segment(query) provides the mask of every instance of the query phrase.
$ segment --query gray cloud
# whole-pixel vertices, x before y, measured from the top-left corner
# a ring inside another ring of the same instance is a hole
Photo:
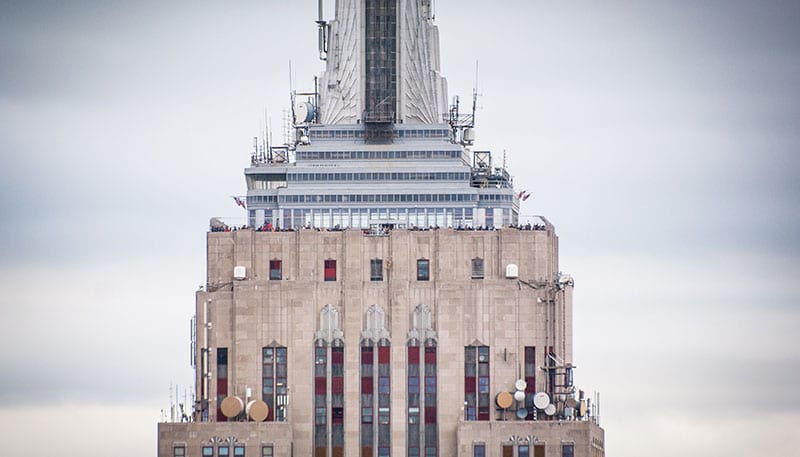
[[[544,214],[556,224],[561,240],[562,268],[577,275],[575,340],[579,383],[603,391],[609,455],[669,455],[676,452],[675,433],[708,455],[746,454],[749,444],[737,438],[722,446],[734,429],[753,442],[775,441],[796,422],[800,402],[792,390],[800,371],[794,329],[800,324],[797,267],[800,254],[799,107],[800,67],[800,5],[783,1],[628,2],[513,2],[496,3],[437,1],[444,74],[453,94],[471,94],[475,59],[480,60],[478,130],[479,148],[491,148],[499,161],[505,148],[518,187],[535,195],[522,207],[525,214]],[[0,216],[0,284],[8,293],[0,302],[0,320],[10,328],[1,335],[3,370],[0,380],[0,421],[45,404],[164,402],[169,381],[189,382],[186,331],[196,285],[203,281],[205,224],[210,216],[243,216],[228,196],[244,192],[241,170],[246,165],[252,137],[260,132],[265,104],[269,106],[276,134],[288,98],[287,61],[292,58],[296,88],[309,88],[317,71],[314,2],[170,2],[4,2],[0,3]],[[665,395],[681,397],[688,406],[663,401]],[[761,402],[764,390],[777,396]]]

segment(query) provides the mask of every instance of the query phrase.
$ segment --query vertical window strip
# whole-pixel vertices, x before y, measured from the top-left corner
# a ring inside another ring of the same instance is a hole
[[[227,421],[227,418],[222,412],[221,408],[222,402],[226,397],[228,393],[228,348],[217,348],[217,380],[216,384],[217,402],[217,421],[222,422]]]
[[[378,422],[377,426],[378,432],[378,453],[379,457],[389,457],[390,453],[391,437],[391,424],[390,417],[391,395],[391,378],[390,347],[387,340],[378,345]]]
[[[488,421],[490,412],[489,395],[490,388],[489,375],[489,346],[467,346],[465,349],[465,369],[464,373],[465,405],[465,420],[470,421]]]
[[[536,391],[536,357],[536,348],[532,346],[526,346],[524,349],[524,375],[526,383],[525,394],[526,395],[525,404],[528,414],[527,412],[526,420],[534,420],[535,408],[533,401]]]
[[[370,342],[365,342],[361,349],[361,409],[362,413],[361,418],[361,457],[373,457],[375,411],[374,410],[374,350]]]
[[[314,457],[327,457],[327,388],[328,366],[327,347],[323,345],[314,347],[315,355],[314,415],[315,419],[314,426]]]
[[[332,400],[331,402],[332,414],[331,424],[332,422],[331,443],[333,457],[344,457],[344,385],[344,347],[340,346],[335,346],[331,348],[331,390]]]
[[[282,422],[286,421],[287,385],[287,349],[284,347],[263,347],[262,380],[262,400],[268,405],[268,415],[266,421],[270,422],[275,421]]]
[[[437,348],[433,342],[426,344],[424,351],[424,380],[425,430],[425,453],[426,457],[434,457],[438,456],[438,409],[437,404],[438,400],[437,395]]]
[[[407,348],[407,403],[408,411],[407,442],[408,457],[420,457],[421,434],[420,413],[421,402],[420,375],[420,347],[412,340]]]

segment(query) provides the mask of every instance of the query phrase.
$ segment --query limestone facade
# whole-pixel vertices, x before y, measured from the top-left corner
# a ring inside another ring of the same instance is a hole
[[[338,311],[339,327],[344,345],[344,456],[360,456],[361,410],[360,347],[367,324],[368,310],[376,304],[382,310],[391,351],[391,456],[407,456],[407,345],[412,332],[414,308],[423,304],[429,309],[437,347],[438,456],[473,456],[475,443],[484,443],[487,456],[502,456],[504,445],[529,443],[533,457],[536,442],[548,456],[561,456],[561,445],[573,444],[575,457],[602,457],[603,431],[591,421],[547,418],[540,411],[539,420],[518,420],[513,409],[499,410],[493,401],[498,392],[515,392],[515,381],[522,377],[524,348],[535,347],[537,365],[546,365],[546,348],[552,347],[562,366],[572,364],[572,280],[559,275],[557,235],[549,223],[541,230],[502,229],[482,232],[442,229],[425,231],[395,230],[375,236],[358,230],[326,231],[260,232],[248,229],[207,234],[207,286],[196,294],[197,348],[197,406],[207,401],[207,423],[198,411],[191,423],[159,424],[159,456],[172,457],[175,447],[185,446],[186,456],[200,456],[202,446],[233,437],[246,448],[246,456],[261,456],[261,446],[272,445],[275,455],[314,456],[314,348],[324,306]],[[245,399],[259,399],[262,386],[262,348],[275,344],[287,348],[287,401],[285,422],[218,422],[215,355],[219,347],[228,349],[228,394]],[[465,347],[475,345],[490,347],[490,393],[492,404],[488,421],[465,420]],[[325,260],[336,260],[336,280],[325,281]],[[429,261],[429,280],[418,280],[417,268],[420,259]],[[270,279],[270,261],[281,260],[280,279]],[[546,374],[536,375],[536,392],[548,390]],[[381,259],[381,281],[373,280],[372,260]],[[474,278],[473,259],[483,260],[483,278]],[[246,277],[234,280],[234,267],[244,267]],[[506,277],[510,265],[518,268],[518,277]]]

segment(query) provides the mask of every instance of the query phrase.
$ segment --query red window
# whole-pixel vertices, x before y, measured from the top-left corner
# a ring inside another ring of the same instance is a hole
[[[336,260],[330,259],[324,261],[324,281],[336,281]]]
[[[281,260],[270,260],[269,265],[269,280],[282,280],[282,264]]]

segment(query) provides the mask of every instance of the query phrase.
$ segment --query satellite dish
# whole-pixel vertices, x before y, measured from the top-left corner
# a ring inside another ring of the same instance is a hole
[[[313,121],[315,112],[314,105],[308,102],[298,102],[295,107],[295,124],[307,123]]]
[[[545,409],[550,403],[550,399],[548,394],[544,392],[540,392],[535,394],[534,399],[534,404],[537,408],[541,409]]]
[[[220,407],[223,414],[228,418],[233,418],[239,415],[243,410],[245,405],[241,398],[234,396],[228,396],[221,402]]]
[[[501,392],[497,394],[495,401],[498,407],[502,409],[507,409],[512,405],[513,401],[512,395],[508,392]]]
[[[555,415],[556,409],[555,405],[551,404],[548,404],[544,410],[545,414],[546,414],[549,416]]]
[[[578,405],[578,403],[576,399],[572,397],[568,397],[570,398],[567,398],[565,403],[567,407],[572,408],[576,408]]]
[[[514,399],[519,402],[521,402],[525,400],[525,392],[520,390],[519,390],[514,393]]]
[[[256,422],[263,422],[267,418],[269,411],[269,407],[264,401],[260,400],[253,400],[248,403],[246,409],[247,414],[250,418],[252,420]]]
[[[528,412],[526,408],[519,408],[518,410],[517,408],[516,414],[517,418],[521,419],[525,419],[527,417],[528,413]]]
[[[523,379],[520,379],[515,382],[515,386],[516,390],[520,391],[524,391],[525,390],[527,386],[527,382]]]

